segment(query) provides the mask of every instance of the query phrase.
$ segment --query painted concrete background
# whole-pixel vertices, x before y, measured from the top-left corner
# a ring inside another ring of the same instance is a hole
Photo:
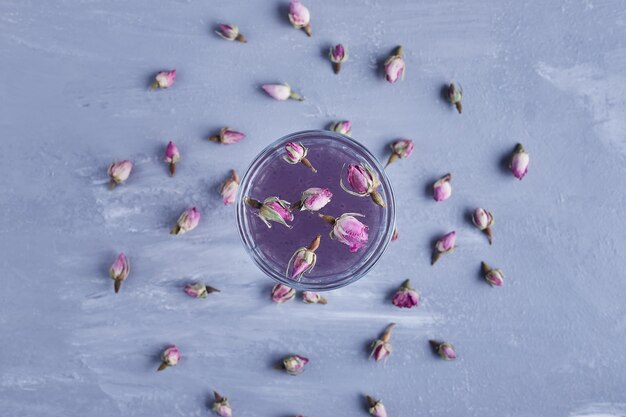
[[[626,416],[625,190],[626,158],[626,10],[622,1],[308,1],[314,34],[311,39],[288,25],[285,1],[3,0],[0,4],[0,130],[1,134],[0,217],[0,415],[5,416],[205,416],[211,389],[229,397],[237,416],[365,416],[363,393],[382,398],[391,416],[491,417]],[[261,149],[278,137],[299,130],[323,128],[336,118],[353,121],[353,135],[383,160],[389,141],[407,136],[417,143],[414,155],[388,169],[398,197],[400,234],[373,272],[356,284],[327,295],[329,305],[272,304],[268,297],[272,283],[257,271],[238,240],[232,207],[224,207],[215,190],[233,167],[241,172]],[[392,86],[381,79],[379,64],[400,43],[406,48],[407,72],[405,81]],[[392,337],[394,351],[385,366],[368,360],[367,346],[391,320],[398,323]],[[390,305],[389,295],[407,277],[422,294],[423,305],[404,312]],[[531,156],[530,173],[520,183],[503,167],[503,158],[521,141]],[[496,215],[494,246],[467,221],[467,210],[484,205]],[[137,166],[127,184],[108,192],[106,170],[111,160],[131,158]],[[167,234],[182,209],[194,204],[204,213],[199,228],[182,237]],[[307,97],[304,103],[271,101],[258,87],[263,83],[285,81]],[[129,255],[133,270],[117,296],[106,271],[119,250]],[[459,232],[458,249],[430,267],[431,239],[451,230]],[[306,373],[293,378],[272,369],[275,360],[291,352],[312,358]],[[464,113],[460,116],[439,96],[442,84],[457,79],[465,88]],[[449,171],[453,174],[453,198],[437,205],[427,192],[433,180]],[[226,148],[205,139],[225,124],[249,134],[245,142]],[[494,290],[478,278],[481,259],[505,270],[506,286]],[[456,362],[442,362],[429,351],[428,338],[441,338],[454,343],[460,356]],[[347,44],[351,59],[335,77],[324,54],[336,41]],[[237,23],[250,43],[226,43],[211,32],[218,21]],[[205,300],[188,299],[180,288],[196,278],[223,290]],[[156,70],[177,68],[178,81],[169,91],[146,92]],[[183,156],[176,177],[169,178],[161,153],[170,138],[178,144]],[[157,374],[159,351],[175,342],[184,354],[180,365]]]

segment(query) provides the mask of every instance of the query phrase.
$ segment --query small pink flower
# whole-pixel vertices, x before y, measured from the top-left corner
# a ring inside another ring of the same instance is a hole
[[[113,189],[116,185],[121,184],[127,180],[131,172],[133,167],[133,163],[129,160],[124,160],[120,162],[115,162],[110,165],[107,172],[110,179],[109,185],[109,189]]]
[[[284,358],[282,364],[282,368],[290,375],[297,375],[303,372],[306,364],[310,361],[308,358],[298,355],[291,355]]]
[[[118,293],[122,282],[128,277],[130,270],[130,264],[124,253],[120,253],[114,262],[111,266],[109,270],[110,277],[114,280],[114,287],[115,293]]]
[[[448,88],[448,98],[451,104],[455,105],[456,109],[460,115],[462,112],[462,101],[463,91],[461,87],[457,87],[454,83],[451,83]]]
[[[321,239],[321,235],[317,235],[308,248],[304,247],[299,248],[292,256],[287,266],[286,274],[287,278],[294,279],[299,282],[304,274],[310,272],[316,264],[317,256],[315,252],[319,247]]]
[[[389,158],[386,164],[386,167],[398,159],[405,159],[409,157],[413,151],[414,145],[413,141],[409,139],[401,139],[391,144],[392,153]]]
[[[174,344],[165,350],[162,355],[162,362],[157,371],[161,371],[170,366],[176,366],[178,363],[181,357],[179,349]]]
[[[451,174],[447,174],[436,182],[433,186],[433,194],[435,201],[439,202],[444,201],[450,198],[452,193],[451,180]]]
[[[385,76],[387,81],[392,84],[396,82],[400,79],[404,79],[405,66],[405,62],[403,56],[403,49],[401,46],[396,49],[395,53],[388,58],[385,62],[384,66],[385,72]]]
[[[345,121],[338,121],[331,124],[330,129],[330,130],[347,136],[351,136],[351,122],[347,120],[343,120]]]
[[[355,218],[355,216],[365,217],[363,215],[355,213],[343,213],[339,218],[334,218],[331,216],[320,214],[319,216],[324,220],[333,226],[333,228],[330,233],[331,239],[336,239],[340,242],[348,245],[351,252],[355,252],[364,247],[368,240],[368,227]]]
[[[181,215],[178,220],[176,225],[172,228],[170,233],[176,235],[183,234],[196,228],[199,222],[201,216],[199,211],[194,207],[185,210]]]
[[[173,85],[176,78],[176,70],[165,71],[159,72],[155,77],[155,81],[151,84],[150,89],[152,90],[157,88],[166,89]]]
[[[372,350],[370,356],[374,358],[378,362],[386,358],[390,355],[392,351],[392,347],[389,341],[391,335],[391,331],[395,324],[396,323],[390,323],[385,330],[380,339],[375,340],[372,344]]]
[[[239,178],[235,170],[232,170],[229,178],[225,180],[220,189],[220,193],[223,199],[224,205],[230,205],[235,202],[239,187]]]
[[[283,158],[287,163],[292,164],[296,164],[301,163],[310,169],[314,173],[318,172],[317,171],[306,157],[308,153],[308,149],[302,143],[292,142],[288,142],[284,147],[286,152]]]
[[[317,292],[309,291],[303,291],[302,296],[304,302],[308,304],[323,304],[323,305],[327,304],[327,300]]]
[[[302,101],[305,99],[297,93],[293,91],[289,85],[286,83],[284,84],[268,84],[262,85],[263,90],[271,97],[275,99],[280,101],[284,101],[290,99],[298,101]]]
[[[368,395],[366,397],[368,404],[368,410],[370,415],[374,417],[389,417],[386,410],[381,400],[376,400]]]
[[[492,269],[489,265],[482,261],[481,266],[484,275],[484,279],[492,286],[502,286],[504,283],[504,276],[503,272],[499,269]]]
[[[329,58],[333,67],[334,73],[337,74],[339,73],[341,68],[341,64],[347,61],[348,57],[348,53],[347,49],[342,44],[338,44],[330,49]]]
[[[164,160],[167,164],[168,162],[171,176],[175,175],[175,165],[180,159],[180,153],[176,145],[170,140],[166,148]]]
[[[526,175],[528,171],[529,161],[529,155],[521,144],[517,144],[515,150],[511,159],[510,167],[511,171],[516,178],[520,180]]]
[[[184,289],[184,292],[191,297],[196,298],[200,298],[204,299],[211,293],[215,292],[219,292],[221,291],[210,286],[205,285],[204,283],[199,282],[192,284],[187,284]]]
[[[239,42],[246,43],[247,41],[246,37],[240,33],[239,28],[237,25],[219,23],[216,32],[220,37],[226,40],[231,41],[235,40]]]
[[[312,35],[312,30],[310,24],[310,12],[300,1],[296,0],[291,0],[290,4],[288,17],[293,26],[298,29],[302,29],[309,37]]]
[[[397,227],[394,227],[394,230],[392,236],[391,241],[395,241],[397,240],[399,236],[398,232]]]
[[[410,286],[410,281],[408,278],[403,284],[396,292],[393,297],[392,302],[393,305],[400,308],[411,308],[415,307],[419,305],[420,297],[419,293]]]
[[[493,233],[491,227],[495,223],[494,216],[490,212],[482,208],[476,208],[472,216],[472,220],[475,226],[486,234],[490,245],[493,241]]]
[[[382,196],[377,190],[380,185],[380,181],[377,173],[366,163],[362,163],[360,164],[349,164],[346,172],[348,181],[348,183],[353,190],[348,189],[345,185],[342,177],[340,180],[340,185],[342,189],[352,195],[363,197],[370,196],[376,204],[384,208],[385,206]]]
[[[457,232],[453,231],[443,236],[436,242],[432,258],[431,265],[434,265],[438,260],[442,254],[450,253],[454,250],[456,241],[456,233]]]
[[[294,209],[305,210],[313,212],[318,211],[326,206],[331,200],[333,196],[332,192],[328,189],[316,188],[309,188],[302,193],[300,201],[292,207]]]
[[[273,302],[280,304],[291,300],[295,297],[296,293],[294,289],[282,284],[277,284],[272,288],[272,292],[271,294]]]
[[[245,138],[245,134],[232,130],[228,127],[223,127],[218,135],[213,135],[209,137],[209,140],[213,142],[229,145],[230,144],[234,144],[239,142]]]
[[[435,351],[442,359],[450,361],[456,359],[457,356],[453,345],[447,342],[443,342],[431,340],[429,342],[431,346]]]
[[[252,208],[259,209],[257,216],[271,229],[271,221],[279,223],[291,229],[292,226],[288,225],[287,221],[293,221],[293,216],[291,212],[291,205],[289,202],[282,200],[278,197],[268,197],[263,202],[247,197],[245,199],[245,203]]]
[[[211,410],[221,417],[232,417],[233,413],[232,414],[232,409],[227,398],[223,397],[218,393],[214,391],[214,403]]]

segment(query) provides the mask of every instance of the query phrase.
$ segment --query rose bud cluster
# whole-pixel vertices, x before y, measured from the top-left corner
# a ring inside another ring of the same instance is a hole
[[[359,221],[355,216],[365,217],[363,215],[356,213],[345,213],[336,218],[326,215],[320,214],[320,217],[325,221],[333,226],[333,228],[330,233],[331,239],[335,239],[348,246],[351,252],[355,252],[362,248],[367,244],[368,238],[368,227]]]
[[[238,192],[240,180],[235,170],[231,170],[231,176],[225,180],[220,189],[220,193],[222,197],[224,205],[230,205],[234,203]]]
[[[462,101],[463,91],[461,87],[457,86],[453,83],[450,83],[448,87],[448,99],[456,108],[459,114],[463,113],[462,112]]]
[[[193,208],[186,209],[180,216],[175,226],[171,229],[170,233],[176,235],[184,234],[196,228],[199,222],[201,216],[199,211],[195,207],[191,207]]]
[[[219,134],[210,136],[208,139],[213,142],[227,145],[232,144],[238,143],[246,137],[243,133],[235,131],[228,127],[225,127],[220,130]]]
[[[499,269],[494,269],[490,267],[486,262],[481,262],[481,267],[483,274],[484,279],[492,286],[502,286],[504,283],[504,273]]]
[[[257,216],[270,228],[272,227],[270,222],[276,222],[289,228],[293,227],[286,223],[289,221],[293,221],[293,215],[291,212],[291,204],[288,202],[277,197],[268,197],[263,202],[247,197],[246,196],[245,203],[249,206],[259,210]]]
[[[246,37],[240,33],[239,28],[237,25],[219,23],[218,26],[218,30],[215,31],[217,35],[226,40],[231,41],[236,41],[246,43],[247,41]]]
[[[114,262],[111,266],[109,270],[109,275],[114,281],[114,288],[115,294],[119,292],[122,282],[128,277],[130,270],[130,264],[127,258],[124,253],[120,253]]]
[[[124,160],[120,162],[115,162],[110,165],[107,172],[110,179],[109,185],[109,189],[114,189],[118,185],[124,183],[129,177],[133,167],[133,163],[129,160]]]
[[[296,203],[292,204],[291,209],[295,210],[315,212],[325,207],[331,200],[333,195],[329,189],[315,188],[316,187],[305,190],[302,194],[300,201]]]
[[[348,57],[348,53],[347,49],[342,44],[338,44],[331,48],[330,49],[329,54],[329,58],[332,64],[333,70],[335,74],[339,73],[341,68],[341,64],[347,61]]]
[[[301,163],[310,169],[314,173],[318,172],[317,171],[306,157],[308,153],[308,149],[302,143],[290,142],[285,145],[285,155],[283,156],[283,160],[290,164],[297,164]]]
[[[510,168],[512,173],[517,179],[522,180],[528,171],[529,161],[529,155],[521,144],[517,144],[511,159]]]
[[[398,290],[397,290],[392,299],[392,304],[397,307],[402,308],[411,308],[415,307],[419,305],[420,297],[419,293],[415,289],[411,288],[410,281],[408,278]]]
[[[304,274],[310,272],[315,266],[317,259],[315,252],[319,247],[321,239],[321,235],[317,235],[308,247],[301,247],[293,254],[287,266],[286,277],[295,280],[299,282],[302,278]]]
[[[402,46],[399,46],[394,53],[385,61],[384,66],[385,77],[388,82],[393,84],[394,83],[401,79],[404,80],[405,66],[405,61],[403,55],[403,50]]]
[[[158,73],[155,77],[155,81],[150,85],[150,91],[158,88],[162,89],[166,89],[170,87],[174,84],[176,77],[176,69],[168,71],[162,71]]]
[[[452,193],[451,180],[451,174],[448,174],[443,177],[435,182],[433,186],[433,197],[435,201],[439,202],[444,201],[450,198]]]
[[[374,358],[376,362],[378,362],[386,358],[390,355],[392,351],[392,347],[389,342],[391,335],[391,331],[395,324],[396,323],[390,323],[387,327],[382,335],[380,339],[375,340],[372,344],[372,348],[370,356]]]
[[[377,190],[380,185],[381,184],[377,173],[366,163],[362,163],[360,164],[350,164],[347,168],[347,179],[351,189],[347,189],[341,177],[340,184],[342,189],[352,195],[363,197],[370,196],[376,204],[384,208],[385,206],[382,196]]]
[[[291,0],[290,4],[289,9],[288,17],[294,28],[298,29],[302,29],[309,37],[312,36],[312,31],[310,23],[310,13],[308,9],[301,2],[297,0]]]
[[[493,241],[493,233],[491,227],[494,223],[494,216],[488,211],[482,208],[476,208],[472,215],[472,220],[475,226],[486,234],[490,245]]]
[[[282,84],[268,84],[262,85],[262,89],[271,97],[279,101],[285,101],[291,99],[297,101],[303,101],[304,99],[302,96],[292,90],[290,86],[286,83]]]
[[[450,253],[454,250],[456,242],[456,232],[452,231],[438,239],[435,245],[432,257],[431,265],[433,265],[437,262],[441,255],[445,254]]]
[[[443,359],[448,361],[455,360],[457,356],[455,350],[454,346],[450,343],[446,342],[442,342],[434,340],[430,340],[429,342],[434,351]]]
[[[157,371],[161,371],[167,368],[167,367],[176,366],[180,360],[181,355],[179,350],[176,345],[172,345],[164,350],[162,354],[162,361]]]
[[[385,166],[386,167],[398,159],[405,159],[409,157],[413,151],[414,145],[413,141],[409,139],[401,139],[391,144],[392,153],[389,158]]]
[[[271,296],[273,302],[280,304],[284,303],[291,300],[295,297],[296,293],[295,289],[289,287],[283,284],[276,284],[272,289]]]

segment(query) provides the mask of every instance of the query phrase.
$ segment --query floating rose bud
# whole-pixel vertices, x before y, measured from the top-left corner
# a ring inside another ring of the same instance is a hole
[[[271,97],[275,99],[280,101],[284,101],[290,99],[298,101],[303,101],[304,99],[302,96],[292,90],[290,86],[286,83],[284,84],[266,84],[262,86],[263,90]]]
[[[370,196],[376,204],[384,208],[385,206],[382,196],[377,190],[380,185],[380,181],[377,173],[366,163],[359,164],[349,164],[347,170],[347,176],[348,182],[352,190],[349,189],[344,185],[343,178],[340,179],[340,185],[342,189],[352,195],[363,197]]]
[[[394,54],[387,59],[384,64],[385,76],[387,81],[392,84],[396,82],[400,79],[404,79],[405,66],[405,62],[403,56],[403,49],[400,45],[396,50]]]
[[[308,358],[298,355],[291,355],[284,358],[282,362],[281,367],[290,375],[297,375],[303,372],[306,364],[310,361]]]
[[[245,134],[232,130],[228,127],[223,127],[218,135],[214,135],[209,137],[210,141],[227,145],[237,143],[244,139],[246,137]]]
[[[455,106],[459,114],[463,113],[462,112],[462,99],[463,91],[460,86],[456,87],[454,83],[451,83],[448,88],[448,98],[450,102]]]
[[[271,221],[279,223],[289,228],[293,227],[285,222],[294,220],[291,211],[291,205],[289,202],[282,200],[277,197],[267,197],[262,203],[257,200],[247,197],[245,199],[246,205],[259,210],[257,214],[266,225],[271,228],[270,220]]]
[[[176,235],[183,234],[196,228],[199,222],[201,216],[199,211],[194,207],[185,210],[180,216],[178,220],[176,225],[171,229],[170,233]]]
[[[481,208],[476,208],[472,216],[472,220],[475,226],[486,234],[488,238],[489,244],[492,244],[493,239],[493,235],[491,227],[494,223],[494,218],[492,214],[488,211]]]
[[[397,240],[399,236],[398,231],[396,227],[394,227],[394,230],[392,236],[391,241],[395,241]]]
[[[234,40],[239,42],[246,43],[247,41],[246,37],[240,33],[238,25],[225,24],[221,23],[218,24],[218,28],[215,32],[222,38],[229,41],[234,41]]]
[[[309,188],[302,193],[300,201],[292,204],[292,210],[305,210],[313,212],[318,211],[327,205],[331,200],[333,195],[329,189],[315,188]]]
[[[211,410],[221,417],[232,417],[232,409],[227,398],[222,396],[218,393],[214,391],[214,403]]]
[[[330,130],[347,136],[351,136],[351,122],[346,120],[342,121],[333,122],[330,126]]]
[[[436,242],[432,257],[431,265],[434,265],[438,260],[442,254],[450,253],[454,250],[456,241],[456,233],[457,232],[453,231],[443,236]]]
[[[164,160],[167,163],[169,163],[169,169],[172,177],[175,173],[175,165],[180,159],[180,153],[176,145],[170,140],[166,148]]]
[[[290,164],[296,164],[301,163],[310,169],[313,173],[317,173],[317,171],[306,157],[308,150],[302,143],[288,142],[284,147],[286,152],[283,159]]]
[[[220,189],[220,193],[223,199],[224,205],[230,205],[234,203],[236,199],[237,194],[239,187],[239,178],[235,170],[232,170],[229,178],[225,180]]]
[[[296,0],[291,0],[289,10],[289,19],[293,26],[298,29],[302,29],[309,37],[312,35],[312,30],[310,24],[310,12],[300,1]]]
[[[111,266],[109,270],[109,275],[114,281],[114,287],[115,293],[118,293],[122,283],[128,276],[130,271],[130,266],[129,262],[124,253],[120,253],[113,264]]]
[[[517,179],[522,180],[528,171],[529,161],[529,155],[521,144],[517,144],[511,159],[510,168],[513,174]]]
[[[336,239],[340,242],[348,245],[351,252],[355,252],[364,247],[368,240],[368,227],[355,218],[354,216],[366,217],[364,215],[356,213],[343,213],[339,218],[334,218],[331,216],[320,214],[321,218],[333,226],[333,228],[330,234],[331,239]]]
[[[318,248],[320,244],[321,236],[317,235],[308,248],[304,247],[298,248],[289,261],[286,273],[287,278],[294,279],[299,282],[304,274],[310,272],[316,264],[317,256],[315,252]]]
[[[165,369],[170,366],[177,366],[181,356],[179,350],[174,344],[166,349],[162,354],[162,362],[157,371],[161,371]]]
[[[431,346],[440,357],[445,360],[454,360],[457,356],[453,345],[449,343],[431,340],[429,342]]]
[[[132,162],[129,160],[124,160],[120,162],[115,162],[110,165],[108,169],[108,174],[110,178],[109,187],[111,190],[117,186],[115,185],[121,184],[127,180],[132,170],[133,166]]]
[[[370,415],[374,417],[389,417],[386,410],[381,400],[376,400],[368,395],[366,397],[368,404],[368,410]]]
[[[159,88],[163,89],[167,89],[173,85],[176,78],[176,70],[165,71],[159,72],[155,77],[155,81],[151,84],[150,89],[151,90]]]
[[[333,67],[334,73],[337,74],[339,73],[341,68],[341,64],[347,61],[348,57],[348,53],[347,49],[342,44],[338,44],[330,49],[329,58]]]
[[[433,188],[433,194],[435,201],[439,202],[444,201],[450,198],[452,193],[451,180],[451,174],[448,174],[443,177],[434,183]]]
[[[291,300],[295,297],[296,293],[294,289],[282,284],[277,284],[272,288],[272,292],[271,294],[273,302],[280,304]]]
[[[317,292],[309,291],[303,291],[302,296],[303,301],[308,304],[323,304],[323,305],[327,304],[327,300]]]
[[[390,323],[387,327],[382,335],[380,339],[375,340],[372,344],[372,350],[370,356],[374,358],[377,362],[384,359],[390,355],[392,351],[392,347],[389,341],[391,335],[391,331],[395,324],[396,323]]]
[[[386,164],[386,168],[388,166],[399,158],[404,159],[409,157],[413,151],[414,145],[413,141],[409,139],[401,139],[391,144],[392,153],[389,158]]]
[[[204,283],[199,282],[192,284],[187,284],[184,289],[184,292],[191,297],[196,298],[200,298],[204,299],[211,293],[215,292],[219,292],[221,291],[210,286],[205,285]]]
[[[400,308],[411,308],[415,307],[419,305],[420,297],[419,293],[410,286],[410,281],[408,278],[403,284],[396,292],[393,297],[392,302],[393,305]]]
[[[504,282],[504,276],[503,272],[499,269],[492,269],[489,265],[482,261],[481,266],[484,278],[491,286],[502,286]]]

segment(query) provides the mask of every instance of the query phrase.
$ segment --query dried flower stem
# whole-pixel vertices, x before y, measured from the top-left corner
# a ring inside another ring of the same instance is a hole
[[[308,248],[309,251],[314,252],[319,248],[321,240],[321,236],[322,235],[318,234],[311,243]]]
[[[395,325],[395,323],[392,323],[388,325],[383,334],[381,338],[382,341],[384,342],[388,342],[391,336],[391,331],[392,329]]]
[[[245,200],[245,204],[251,207],[256,209],[260,209],[262,207],[262,203],[260,201],[253,199],[249,197],[246,197]]]
[[[301,163],[310,169],[313,173],[317,173],[317,171],[306,157],[305,157],[301,159]]]
[[[371,192],[370,195],[373,201],[378,205],[383,208],[387,207],[386,206],[383,199],[381,194],[377,191],[375,190]]]
[[[337,220],[333,217],[328,215],[320,214],[319,215],[320,219],[321,218],[328,223],[332,225],[334,225],[336,221]]]

